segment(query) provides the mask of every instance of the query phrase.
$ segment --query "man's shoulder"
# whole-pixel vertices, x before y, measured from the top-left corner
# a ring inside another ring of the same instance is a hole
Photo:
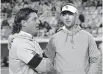
[[[14,45],[21,45],[24,44],[22,45],[27,44],[27,42],[30,42],[28,40],[20,37],[14,37],[14,39],[12,41]]]
[[[92,34],[85,30],[81,30],[82,33],[89,36],[92,36]]]
[[[15,38],[12,43],[13,47],[20,48],[32,47],[33,45],[31,42],[26,39],[19,38]]]
[[[59,31],[52,36],[53,37],[60,37],[63,33],[61,29],[60,31]]]

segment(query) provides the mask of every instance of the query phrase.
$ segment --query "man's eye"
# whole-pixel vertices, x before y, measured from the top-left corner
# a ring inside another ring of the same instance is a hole
[[[64,13],[63,16],[68,15],[67,13]]]
[[[33,17],[33,20],[37,20],[36,16],[34,19]]]
[[[36,18],[32,19],[35,20],[36,20]]]
[[[74,13],[68,11],[64,11],[63,13],[62,11],[63,16],[68,15],[74,15]]]

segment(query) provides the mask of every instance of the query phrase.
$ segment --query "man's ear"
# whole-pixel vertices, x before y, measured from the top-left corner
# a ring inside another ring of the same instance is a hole
[[[25,20],[22,20],[21,23],[23,27],[26,27],[27,24]]]
[[[63,21],[63,15],[61,13],[60,20],[62,23]]]

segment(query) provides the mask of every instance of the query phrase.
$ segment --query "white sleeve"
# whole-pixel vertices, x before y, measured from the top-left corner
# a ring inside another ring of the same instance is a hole
[[[42,59],[42,57],[40,57],[40,55],[35,52],[35,49],[31,44],[27,43],[23,42],[25,43],[20,43],[23,44],[23,45],[18,46],[17,52],[18,56],[18,58],[24,62],[29,66],[32,68],[36,68],[38,66]],[[39,49],[38,48],[38,50],[39,50]]]
[[[96,61],[99,57],[100,56],[100,52],[97,47],[96,43],[93,37],[90,35],[89,38],[89,53],[91,64],[92,62],[96,62]]]
[[[17,51],[18,58],[27,64],[34,56],[36,53],[34,50],[33,52],[34,48],[28,43],[23,43],[25,42],[21,43],[22,44],[18,46]]]
[[[51,70],[51,68],[53,68],[52,62],[47,58],[39,57],[41,56],[34,51],[32,50],[34,49],[31,45],[27,43],[23,43],[23,45],[19,46],[18,49],[18,58],[27,64],[32,68],[34,68],[36,71],[41,72],[47,72]]]
[[[89,74],[97,74],[97,73],[99,70],[99,65],[101,61],[101,55],[98,49],[95,41],[93,37],[91,35],[89,38],[89,51],[90,63],[90,67],[88,73]]]

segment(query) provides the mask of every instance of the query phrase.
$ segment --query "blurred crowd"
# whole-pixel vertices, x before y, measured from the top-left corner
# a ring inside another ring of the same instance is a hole
[[[17,13],[19,9],[26,7],[30,7],[38,10],[38,14],[40,19],[41,24],[40,25],[40,30],[37,35],[36,37],[48,37],[56,33],[61,26],[62,28],[62,23],[60,19],[60,10],[62,5],[68,2],[73,2],[72,0],[9,0],[5,1],[7,0],[2,0],[1,7],[1,36],[2,36],[1,39],[3,40],[7,39],[10,34],[11,34],[13,22],[15,14]],[[78,23],[76,24],[78,24],[84,29],[88,31],[92,34],[94,35],[92,36],[101,36],[102,34],[102,12],[103,14],[102,5],[102,0],[74,0],[74,4],[75,3],[76,3],[80,11],[79,14],[78,19]]]

